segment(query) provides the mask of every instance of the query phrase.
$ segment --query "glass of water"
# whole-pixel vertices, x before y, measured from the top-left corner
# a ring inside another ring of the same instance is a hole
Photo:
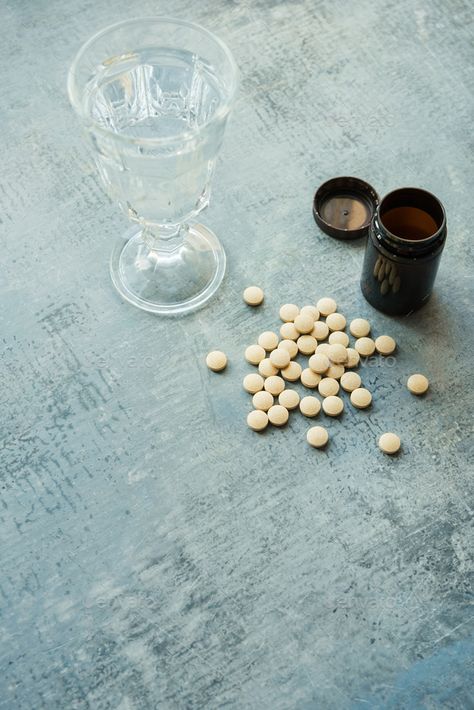
[[[120,295],[134,305],[147,311],[165,315],[183,314],[201,307],[218,289],[225,272],[225,252],[214,233],[195,220],[209,202],[211,180],[227,121],[237,91],[238,71],[231,53],[223,42],[204,28],[188,22],[165,18],[143,18],[117,23],[99,32],[81,48],[70,69],[68,83],[70,101],[84,126],[92,146],[98,170],[107,191],[134,224],[115,245],[110,264],[112,280]]]

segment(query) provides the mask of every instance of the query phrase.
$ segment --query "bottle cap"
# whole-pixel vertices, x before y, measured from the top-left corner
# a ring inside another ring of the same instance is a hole
[[[359,178],[347,176],[341,176],[326,181],[319,187],[315,194],[313,204],[313,216],[319,227],[327,234],[338,239],[347,240],[355,239],[367,235],[371,221],[379,202],[379,196],[372,186]]]

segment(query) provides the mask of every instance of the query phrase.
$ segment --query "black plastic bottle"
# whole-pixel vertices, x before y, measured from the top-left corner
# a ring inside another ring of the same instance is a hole
[[[379,204],[371,223],[367,243],[362,274],[361,287],[363,294],[369,303],[377,309],[391,315],[406,315],[420,308],[430,297],[447,235],[446,218],[445,211],[441,203],[433,194],[419,188],[401,188],[387,194]]]

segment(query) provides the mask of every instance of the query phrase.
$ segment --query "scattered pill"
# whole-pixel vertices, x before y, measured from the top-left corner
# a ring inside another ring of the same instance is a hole
[[[249,305],[254,306],[258,306],[263,302],[264,298],[264,294],[263,290],[259,287],[255,286],[250,286],[245,289],[243,293],[243,298],[245,302]]]
[[[344,408],[343,400],[339,397],[334,395],[330,395],[323,400],[322,405],[323,410],[327,415],[332,416],[339,416],[342,412]]]
[[[421,395],[425,393],[428,389],[429,385],[429,381],[424,375],[420,374],[414,374],[409,377],[407,382],[407,386],[410,392],[416,395]]]
[[[338,380],[341,378],[345,371],[345,367],[340,364],[331,363],[328,369],[325,374],[326,377],[331,378]]]
[[[268,392],[277,397],[285,388],[285,381],[279,376],[269,376],[264,382],[264,389]]]
[[[318,309],[314,306],[310,305],[306,305],[301,309],[300,314],[304,315],[308,314],[312,317],[314,321],[318,320],[320,315]]]
[[[207,355],[206,360],[207,367],[213,371],[216,372],[222,371],[226,367],[227,363],[227,358],[224,352],[216,350],[217,351],[212,351]]]
[[[352,320],[349,327],[350,332],[354,337],[359,338],[364,337],[369,335],[371,328],[370,323],[365,319],[361,318],[357,318]]]
[[[278,347],[278,348],[272,351],[269,356],[270,362],[276,367],[280,369],[286,367],[290,362],[290,355],[287,349]]]
[[[386,335],[383,335],[376,338],[375,343],[375,347],[378,353],[385,356],[392,354],[396,348],[396,344],[395,340],[391,337]]]
[[[318,415],[320,411],[321,407],[321,402],[317,397],[313,396],[306,396],[301,399],[299,406],[301,412],[304,416],[309,417],[314,417]]]
[[[247,347],[245,351],[245,358],[248,362],[252,364],[257,365],[264,359],[266,354],[264,348],[259,345],[255,344]]]
[[[268,410],[274,403],[274,397],[268,392],[262,390],[255,393],[252,399],[252,404],[256,410],[268,411]]]
[[[259,373],[264,377],[269,377],[278,374],[278,368],[274,366],[271,362],[269,358],[266,358],[260,362],[258,366]]]
[[[316,353],[310,357],[308,363],[309,367],[315,372],[319,374],[324,374],[330,366],[329,358],[325,354],[321,353]]]
[[[327,444],[329,437],[327,430],[323,427],[319,426],[314,426],[309,429],[306,435],[307,441],[312,447],[317,448],[322,448]]]
[[[290,359],[294,358],[298,353],[299,352],[298,347],[295,341],[287,339],[280,342],[278,347],[286,349],[289,353],[290,355]]]
[[[280,374],[285,380],[293,382],[298,380],[300,378],[302,371],[301,365],[297,362],[291,361],[288,366],[280,371]]]
[[[349,347],[350,348],[347,348],[348,359],[344,366],[347,368],[353,368],[358,366],[360,361],[360,356],[358,352],[353,348]]]
[[[285,304],[281,306],[279,313],[280,319],[285,322],[293,322],[296,317],[300,311],[298,307],[294,304]]]
[[[347,348],[349,344],[349,337],[345,332],[341,331],[334,331],[330,333],[328,340],[329,344],[340,344]]]
[[[268,411],[268,418],[271,423],[276,426],[282,426],[287,423],[289,416],[289,411],[283,406],[278,404],[272,406]]]
[[[326,320],[326,324],[328,325],[330,331],[342,331],[346,326],[346,318],[342,314],[338,313],[332,313],[327,316]]]
[[[340,384],[343,389],[347,392],[352,392],[357,389],[361,387],[361,377],[355,372],[345,372],[340,379]]]
[[[324,377],[319,383],[318,386],[318,390],[320,394],[324,397],[332,396],[336,395],[339,391],[339,385],[338,381],[333,378]]]
[[[307,355],[311,355],[314,353],[317,346],[317,340],[313,336],[309,335],[302,335],[297,339],[297,344],[299,351],[303,354]]]
[[[321,321],[316,321],[312,330],[311,333],[312,336],[315,337],[318,342],[325,340],[328,336],[329,332],[329,328],[325,322]]]
[[[351,392],[350,398],[351,404],[355,407],[359,409],[364,409],[370,406],[372,400],[372,396],[370,392],[366,389],[362,387],[358,387]]]
[[[317,374],[311,368],[307,368],[302,370],[301,377],[301,381],[304,386],[312,389],[317,387],[321,379],[321,375]]]
[[[394,454],[398,452],[401,444],[400,439],[396,433],[388,432],[381,435],[379,439],[378,444],[381,450],[385,453],[390,454]]]
[[[327,297],[323,297],[317,302],[316,306],[322,316],[326,317],[333,313],[337,310],[337,304],[335,300],[331,298]]]
[[[280,334],[283,339],[287,339],[291,340],[296,341],[300,334],[296,329],[293,322],[285,322],[280,328]]]
[[[302,334],[308,334],[313,330],[314,326],[314,320],[312,316],[308,314],[299,314],[294,321],[294,325],[297,331]]]
[[[247,417],[247,423],[250,428],[255,431],[261,431],[267,427],[269,419],[267,413],[264,411],[256,409],[250,412]]]
[[[253,394],[263,389],[264,384],[264,380],[262,376],[256,373],[252,373],[245,376],[243,382],[243,386],[246,391]]]
[[[329,357],[329,350],[330,346],[329,343],[319,343],[317,347],[315,352],[319,354],[324,354]]]
[[[278,347],[279,339],[277,334],[271,331],[266,331],[261,333],[258,339],[258,344],[267,351],[271,351]]]
[[[284,406],[286,409],[290,410],[294,409],[299,406],[300,398],[299,393],[294,390],[290,389],[286,389],[280,393],[278,401],[280,405]]]
[[[359,354],[366,357],[370,356],[374,353],[375,349],[375,343],[371,338],[367,337],[362,337],[357,339],[355,343],[355,348]]]
[[[346,347],[341,344],[335,344],[329,345],[328,356],[331,362],[337,364],[341,364],[346,362],[348,358],[347,351]]]

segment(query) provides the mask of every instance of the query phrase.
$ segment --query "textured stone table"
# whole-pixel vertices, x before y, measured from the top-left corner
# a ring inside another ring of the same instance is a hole
[[[2,472],[1,509],[1,643],[0,706],[1,710],[75,708],[138,710],[145,708],[474,708],[472,388],[473,372],[472,148],[473,142],[472,2],[456,0],[242,2],[174,0],[171,6],[145,0],[7,1],[2,4],[0,217],[2,238],[1,319]],[[220,33],[233,49],[242,71],[242,87],[218,166],[212,204],[204,219],[225,242],[230,267],[218,297],[204,310],[183,320],[160,320],[120,301],[110,284],[107,262],[114,238],[126,227],[123,216],[104,196],[65,94],[66,69],[79,45],[100,26],[135,15],[161,12],[196,20]],[[401,345],[394,367],[373,364],[362,373],[376,400],[370,413],[347,409],[341,422],[326,420],[332,439],[325,452],[310,451],[304,440],[308,422],[295,413],[287,429],[257,436],[244,427],[249,401],[241,387],[244,348],[263,329],[277,325],[277,307],[288,300],[302,304],[332,294],[349,317],[368,316],[377,331],[393,334]],[[382,194],[405,183],[423,186],[440,196],[448,210],[449,236],[433,299],[410,319],[387,319],[364,303],[358,284],[364,245],[338,243],[318,232],[310,212],[313,190],[324,178],[351,173],[369,180]],[[388,428],[403,437],[403,454],[394,460],[379,453],[375,438]],[[403,383],[416,370],[429,374],[433,388],[423,401],[410,396]],[[206,371],[203,356],[215,346],[228,352],[231,367],[220,377]],[[240,300],[243,287],[254,282],[265,288],[264,308],[250,311]]]

